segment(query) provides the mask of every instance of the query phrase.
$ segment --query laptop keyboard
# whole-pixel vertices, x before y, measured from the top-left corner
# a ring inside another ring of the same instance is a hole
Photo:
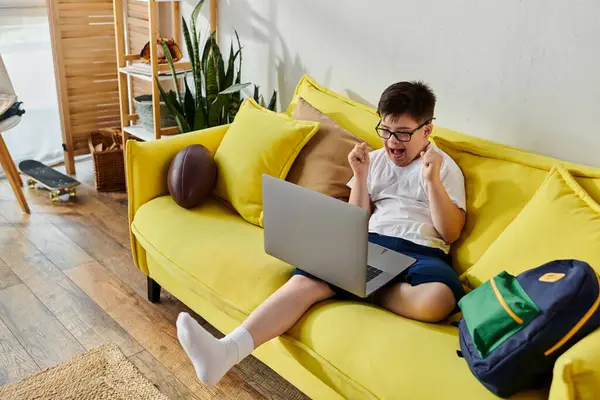
[[[379,269],[369,266],[367,266],[367,282],[368,282],[380,275],[383,271]]]

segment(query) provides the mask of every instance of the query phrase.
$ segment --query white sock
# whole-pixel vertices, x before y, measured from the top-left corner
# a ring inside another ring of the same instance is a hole
[[[176,324],[178,339],[194,366],[198,379],[206,384],[213,385],[217,384],[224,375],[234,366],[250,354],[255,349],[252,337],[246,329],[240,326],[220,340],[215,338],[187,313],[183,312],[179,314]]]

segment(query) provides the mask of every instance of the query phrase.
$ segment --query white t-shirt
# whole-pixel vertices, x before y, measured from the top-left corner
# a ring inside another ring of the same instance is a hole
[[[370,152],[370,165],[368,173],[368,190],[373,202],[374,210],[369,221],[369,232],[377,233],[383,235],[397,237],[422,245],[440,249],[447,253],[450,246],[443,240],[434,227],[429,206],[427,183],[423,176],[423,161],[420,157],[405,167],[399,167],[392,162],[387,155],[384,148]],[[440,174],[443,185],[452,201],[461,209],[466,210],[465,190],[464,177],[461,170],[451,157],[438,148],[434,147],[443,157],[443,161]],[[354,181],[354,176],[347,185],[351,188]]]

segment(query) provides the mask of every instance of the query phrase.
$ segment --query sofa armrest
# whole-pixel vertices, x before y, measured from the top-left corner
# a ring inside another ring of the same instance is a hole
[[[549,395],[549,400],[575,400],[598,399],[600,395],[600,329],[596,329],[595,331],[589,334],[574,345],[558,358],[554,366],[552,382]]]
[[[168,194],[167,177],[171,161],[180,150],[192,144],[200,144],[204,146],[214,155],[230,125],[223,125],[207,129],[178,135],[171,137],[149,142],[139,142],[131,140],[127,142],[125,159],[128,200],[128,209],[130,229],[130,238],[134,260],[138,268],[148,274],[144,250],[136,240],[131,230],[131,225],[138,209],[144,204],[155,198]]]

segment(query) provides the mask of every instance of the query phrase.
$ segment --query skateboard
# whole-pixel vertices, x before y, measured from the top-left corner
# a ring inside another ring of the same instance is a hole
[[[36,184],[48,190],[50,199],[54,202],[59,201],[59,196],[68,194],[70,198],[76,196],[76,191],[75,187],[80,184],[80,182],[38,161],[32,160],[26,160],[19,163],[18,167],[21,173],[28,178],[27,183],[30,188],[35,188]]]

